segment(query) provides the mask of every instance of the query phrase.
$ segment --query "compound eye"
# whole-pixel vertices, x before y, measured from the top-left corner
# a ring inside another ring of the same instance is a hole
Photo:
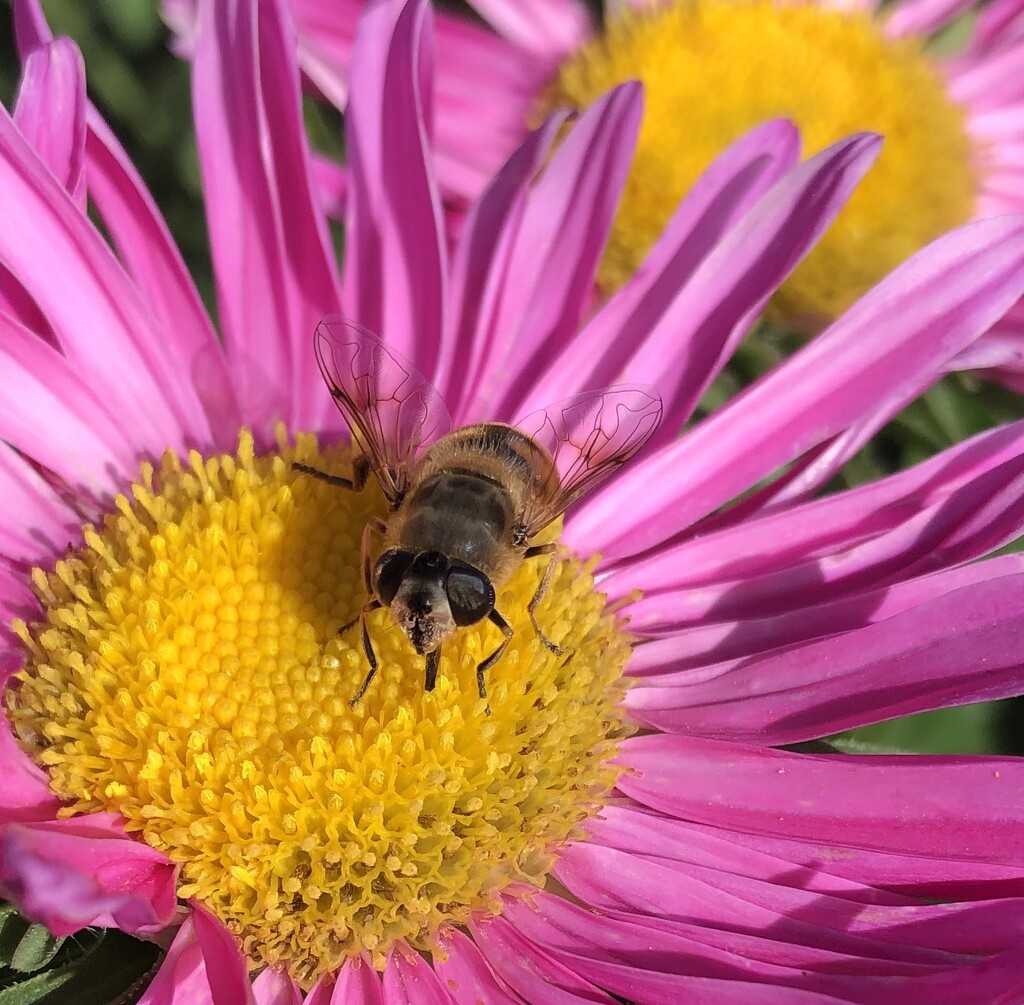
[[[403,580],[413,561],[414,556],[408,552],[397,550],[391,550],[384,553],[378,558],[374,568],[373,579],[378,597],[384,606],[390,606]]]
[[[494,609],[495,591],[491,582],[484,574],[473,568],[462,564],[453,564],[446,577],[445,586],[450,608],[454,620],[459,627],[474,624],[488,615]]]

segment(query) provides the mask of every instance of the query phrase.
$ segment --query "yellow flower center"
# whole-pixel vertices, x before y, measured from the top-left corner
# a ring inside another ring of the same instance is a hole
[[[945,231],[968,220],[977,190],[962,110],[951,102],[919,39],[889,40],[871,15],[768,0],[677,0],[652,11],[632,11],[611,20],[602,36],[583,47],[565,64],[544,99],[546,108],[564,104],[583,109],[613,85],[635,78],[645,82],[645,110],[638,149],[598,279],[608,292],[625,283],[634,273],[679,202],[710,162],[735,140],[764,119],[791,117],[801,129],[805,154],[813,153],[854,131],[872,130],[886,137],[882,154],[828,232],[779,293],[773,307],[788,323],[815,324],[833,318],[904,259]]]
[[[440,928],[497,908],[497,894],[512,881],[542,885],[558,844],[576,835],[618,777],[609,761],[627,728],[618,705],[629,640],[593,585],[592,562],[562,561],[537,615],[546,633],[566,648],[558,658],[539,642],[526,611],[545,563],[525,561],[496,604],[515,632],[511,645],[488,675],[490,716],[476,690],[475,667],[502,639],[490,623],[461,630],[442,655],[436,690],[424,692],[422,662],[386,609],[371,615],[369,630],[382,667],[363,700],[348,705],[368,670],[357,630],[337,635],[365,600],[358,562],[361,530],[370,517],[387,515],[377,486],[356,494],[292,471],[293,458],[329,471],[348,470],[347,448],[320,452],[311,436],[268,456],[254,456],[252,437],[243,432],[237,454],[180,461],[169,453],[156,472],[150,465],[100,529],[86,528],[86,546],[33,577],[46,620],[14,626],[27,646],[27,664],[7,693],[8,714],[25,749],[48,770],[54,791],[68,801],[68,814],[112,810],[124,815],[128,829],[182,865],[181,897],[202,900],[236,934],[252,968],[280,964],[304,985],[363,951],[379,964],[397,939],[429,951]]]

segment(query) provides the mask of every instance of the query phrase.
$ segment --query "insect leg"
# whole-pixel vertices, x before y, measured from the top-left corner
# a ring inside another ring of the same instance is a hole
[[[372,597],[362,608],[358,619],[360,623],[362,644],[370,668],[362,684],[349,703],[350,707],[354,706],[364,695],[378,669],[378,661],[369,636],[366,620],[366,616],[373,611],[382,606],[378,599]]]
[[[426,654],[425,691],[431,691],[435,688],[440,656],[440,647]]]
[[[353,469],[352,479],[331,474],[300,462],[292,462],[292,469],[312,476],[327,483],[355,491],[361,491],[365,485],[369,475],[370,467],[368,458],[364,455],[359,455],[352,461]]]
[[[528,606],[528,612],[537,635],[542,644],[556,656],[564,655],[564,649],[548,638],[541,628],[536,617],[536,609],[548,589],[557,562],[559,546],[555,543],[549,543],[528,548],[524,555],[524,559],[532,558],[546,555],[550,556],[548,563],[542,578]]]
[[[476,674],[477,678],[478,690],[480,697],[486,700],[487,696],[484,675],[501,658],[514,634],[512,629],[505,620],[496,610],[492,609],[488,616],[489,620],[503,632],[504,637],[497,649],[478,665]],[[488,704],[486,711],[490,715],[490,708]]]

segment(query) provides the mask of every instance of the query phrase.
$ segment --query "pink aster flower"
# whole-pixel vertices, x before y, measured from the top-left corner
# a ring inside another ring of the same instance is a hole
[[[794,127],[771,121],[732,145],[701,177],[634,278],[589,318],[588,295],[636,137],[641,95],[630,83],[608,92],[566,132],[560,116],[531,132],[473,204],[451,256],[443,239],[431,141],[432,31],[422,0],[375,3],[358,30],[347,131],[352,183],[340,294],[301,125],[297,69],[286,4],[230,0],[202,4],[194,68],[195,111],[221,317],[219,341],[142,182],[87,99],[78,50],[50,36],[37,5],[15,5],[24,76],[13,115],[0,112],[0,351],[4,356],[0,595],[6,616],[5,716],[0,719],[0,883],[23,912],[62,934],[93,924],[174,938],[143,1005],[613,1002],[1008,1003],[1019,1000],[1024,983],[1023,767],[1015,758],[811,755],[776,748],[905,713],[1021,692],[1024,565],[1019,556],[985,557],[1021,532],[1024,422],[993,429],[891,479],[824,496],[820,486],[887,418],[959,360],[1024,291],[1024,218],[978,221],[932,243],[865,296],[807,348],[679,438],[675,434],[773,291],[828,226],[878,152],[877,137],[854,134],[800,163]],[[361,602],[357,539],[380,496],[346,492],[296,474],[290,461],[347,466],[349,447],[317,444],[340,425],[312,363],[311,333],[322,314],[342,308],[431,376],[458,422],[510,418],[552,400],[624,379],[657,387],[666,419],[651,449],[567,516],[563,538],[584,561],[565,559],[540,615],[570,653],[556,659],[531,633],[525,605],[540,572],[526,571],[501,594],[515,641],[490,677],[492,716],[470,685],[488,635],[467,627],[428,694],[410,649],[384,618],[372,624],[383,670],[356,708],[346,701],[365,672],[361,650],[333,633]],[[636,648],[603,597],[629,610]],[[111,243],[84,212],[89,198]]]
[[[781,114],[793,119],[803,134],[806,155],[860,128],[885,136],[885,152],[828,232],[772,299],[770,317],[787,327],[818,330],[917,249],[960,223],[1024,210],[1024,74],[1024,3],[1014,0],[985,4],[932,0],[790,3],[767,0],[625,0],[605,4],[602,26],[595,24],[582,0],[469,0],[485,23],[447,12],[438,13],[435,170],[458,227],[460,208],[476,197],[523,137],[554,107],[585,108],[611,87],[634,77],[645,83],[646,107],[638,148],[598,274],[598,283],[608,293],[634,274],[679,202],[717,153],[759,122]],[[367,0],[293,0],[301,68],[313,89],[343,110],[348,104],[349,69],[357,25]],[[990,336],[984,365],[1011,386],[1021,387],[1024,359],[1019,317],[1014,314]],[[178,32],[180,50],[190,51],[195,0],[164,0],[165,16]],[[323,160],[316,170],[322,197],[330,207],[344,202],[345,177]]]

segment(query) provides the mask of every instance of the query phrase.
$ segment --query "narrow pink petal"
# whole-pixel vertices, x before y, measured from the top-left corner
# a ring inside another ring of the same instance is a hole
[[[809,560],[835,554],[896,528],[928,509],[939,509],[950,497],[1001,466],[1024,455],[1024,422],[1015,422],[983,432],[908,469],[883,479],[778,511],[760,514],[707,531],[705,521],[692,538],[622,565],[603,581],[613,596],[623,596],[636,587],[656,593],[669,587],[688,590],[726,581],[748,581]]]
[[[361,23],[351,73],[362,85],[353,92],[345,122],[349,164],[349,191],[343,300],[349,317],[374,331],[431,377],[444,323],[446,257],[442,233],[440,202],[431,168],[429,148],[433,46],[431,10],[423,0],[406,4],[385,0],[370,7]]]
[[[317,426],[331,405],[312,390],[319,387],[312,356],[312,334],[320,318],[338,308],[332,257],[325,222],[312,190],[310,160],[302,124],[294,36],[283,0],[258,5],[240,0],[202,3],[193,75],[196,130],[205,189],[222,330],[245,420],[268,436],[274,420],[285,419],[291,428]]]
[[[81,55],[76,45],[68,39],[60,39],[35,49],[25,59],[13,119],[28,143],[79,207],[84,211],[86,191],[83,171],[85,139],[85,73]]]
[[[579,0],[470,0],[471,5],[500,33],[523,48],[542,57],[555,58],[565,55],[584,41],[591,32],[585,4]]]
[[[524,1005],[524,1000],[514,993],[494,972],[479,949],[471,939],[457,929],[453,929],[444,940],[443,947],[446,955],[444,961],[435,957],[435,969],[444,982],[457,1005],[479,1005],[480,1001],[492,1005]]]
[[[509,903],[504,916],[527,936],[563,958],[642,966],[648,971],[689,978],[698,977],[745,983],[749,981],[841,996],[861,988],[870,989],[890,977],[923,976],[972,961],[964,954],[949,954],[908,945],[892,946],[871,938],[842,933],[843,907],[836,904],[835,926],[819,925],[803,914],[798,919],[776,914],[777,925],[742,921],[734,927],[669,919],[659,911],[652,916],[617,910],[594,912],[543,893],[533,906]],[[659,865],[625,857],[622,864],[626,874],[672,883],[676,874]],[[612,877],[610,885],[625,886]],[[883,955],[872,955],[876,947]]]
[[[130,933],[159,931],[168,924],[176,912],[176,883],[178,867],[153,848],[124,834],[120,818],[114,814],[94,814],[66,819],[6,824],[0,832],[0,887],[26,917],[43,924],[56,935],[69,935],[89,925],[114,926]]]
[[[891,38],[901,38],[911,36],[926,36],[936,32],[954,20],[973,5],[973,0],[901,0],[888,9],[885,19],[885,33]]]
[[[739,832],[728,827],[714,827],[664,815],[626,800],[622,805],[602,809],[601,820],[589,821],[587,845],[596,844],[630,853],[681,863],[687,868],[693,864],[804,890],[820,892],[863,904],[914,905],[919,897],[948,901],[961,900],[969,903],[1003,897],[1019,902],[1024,892],[1024,868],[965,862],[938,857],[908,856],[899,853],[837,847],[824,843]]]
[[[90,106],[87,115],[86,159],[89,194],[117,250],[120,259],[165,331],[173,334],[170,347],[183,371],[192,380],[215,432],[214,443],[229,448],[242,421],[223,350],[185,264],[156,205],[123,148],[100,115]]]
[[[233,938],[221,922],[208,913],[204,907],[193,904],[191,913],[182,925],[156,975],[137,1005],[256,1005],[244,960]]]
[[[4,110],[0,109],[0,214],[6,223],[0,230],[0,259],[40,307],[68,358],[115,411],[132,418],[133,441],[155,454],[169,447],[180,449],[188,442],[209,442],[209,429],[189,378],[175,367],[151,315],[98,232],[29,149]]]
[[[461,411],[463,401],[472,391],[468,375],[481,369],[497,336],[495,323],[507,285],[517,282],[508,265],[535,175],[547,157],[552,143],[564,122],[564,116],[554,116],[528,136],[470,209],[453,256],[450,300],[452,307],[448,317],[449,329],[441,342],[436,384],[457,424],[468,421]]]
[[[589,349],[594,362],[563,358],[552,364],[553,373],[580,373],[588,390],[619,382],[651,384],[660,392],[666,405],[658,439],[670,443],[775,291],[833,220],[878,154],[882,140],[871,134],[861,134],[835,144],[787,174],[711,249],[654,327],[617,339],[618,351],[601,356]],[[665,275],[660,280],[671,288],[678,288],[681,279]]]
[[[326,977],[318,981],[305,1000],[305,1005],[385,1005],[384,992],[380,976],[366,959],[347,961],[335,975]]]
[[[471,921],[469,927],[474,940],[495,973],[530,1005],[582,1005],[587,1002],[602,1005],[615,1005],[612,998],[526,938],[512,925],[502,917],[477,922]]]
[[[517,281],[508,285],[493,323],[493,334],[482,369],[468,378],[476,393],[464,413],[472,419],[510,419],[516,414],[536,372],[557,356],[558,348],[575,330],[592,292],[594,276],[626,175],[639,127],[642,99],[640,84],[632,82],[619,86],[586,110],[559,146],[531,192],[508,262],[508,273]]]
[[[779,179],[798,164],[800,134],[789,120],[772,120],[752,130],[722,153],[695,183],[630,282],[620,289],[568,343],[555,363],[537,375],[521,409],[527,413],[590,387],[599,386],[604,374],[613,381],[631,357],[634,347],[664,323],[694,272],[729,231]]]
[[[299,987],[294,980],[283,971],[273,968],[267,968],[259,974],[253,982],[252,989],[256,1005],[302,1005],[303,997]]]
[[[1024,663],[1024,634],[1018,630],[1024,605],[1024,575],[1019,574],[970,585],[882,622],[814,642],[747,659],[730,671],[690,684],[683,673],[669,686],[660,686],[659,678],[648,678],[652,685],[633,688],[625,699],[634,716],[665,731],[692,733],[745,742],[792,743],[928,709],[1013,696],[1024,691],[1020,668]]]
[[[13,735],[7,716],[0,716],[0,828],[5,824],[53,820],[62,803],[50,790],[46,773],[33,762],[18,744]]]
[[[684,626],[701,618],[729,619],[777,614],[873,589],[982,557],[1019,536],[1024,520],[1024,458],[1017,458],[979,476],[939,503],[923,507],[892,528],[870,536],[862,534],[853,540],[840,541],[801,561],[778,553],[774,570],[721,581],[692,579],[686,585],[678,583],[679,573],[671,573],[665,555],[653,560],[647,581],[633,569],[630,575],[617,577],[612,592],[619,597],[632,579],[653,592],[636,605],[641,624],[660,617],[662,627]],[[686,552],[683,547],[668,549],[672,552]],[[669,592],[678,594],[673,600],[666,599]],[[666,580],[676,580],[672,588]]]
[[[615,559],[661,543],[786,464],[904,396],[929,375],[940,376],[944,364],[1001,317],[1024,292],[1024,220],[1006,217],[973,223],[939,239],[898,268],[818,338],[676,442],[634,465],[617,483],[584,504],[567,525],[568,542]],[[631,499],[629,527],[617,518],[623,492]]]
[[[432,967],[424,958],[400,948],[390,955],[383,976],[383,991],[385,1005],[452,1005],[453,999],[445,989]]]
[[[629,770],[619,779],[619,788],[637,801],[671,815],[762,834],[788,836],[846,846],[1018,866],[1024,863],[1024,843],[1020,841],[1024,767],[1014,758],[983,757],[883,756],[812,756],[692,737],[648,735],[624,740],[619,760]]]
[[[4,519],[0,524],[0,555],[30,565],[52,562],[53,555],[66,548],[69,542],[77,543],[81,537],[81,518],[40,475],[38,471],[20,454],[4,444],[0,446],[0,496],[4,501]]]
[[[0,366],[5,378],[0,388],[0,437],[31,460],[55,473],[70,487],[97,496],[113,493],[137,472],[137,450],[126,438],[123,422],[119,422],[77,369],[52,346],[0,313]],[[54,428],[62,431],[59,439],[53,436]]]
[[[629,665],[630,675],[672,675],[669,679],[659,677],[658,684],[686,683],[685,673],[692,668],[714,666],[807,641],[876,624],[969,585],[1004,576],[1024,574],[1024,555],[1008,555],[900,582],[893,585],[771,615],[721,619],[713,614],[696,618],[690,627],[674,628],[690,591],[674,591],[659,596],[656,603],[646,605],[646,598],[629,608],[630,631],[657,636],[637,644]],[[718,595],[725,596],[727,586]]]
[[[992,0],[977,13],[972,40],[972,48],[981,51],[1015,37],[1019,37],[1024,27],[1024,7],[1019,0]]]

